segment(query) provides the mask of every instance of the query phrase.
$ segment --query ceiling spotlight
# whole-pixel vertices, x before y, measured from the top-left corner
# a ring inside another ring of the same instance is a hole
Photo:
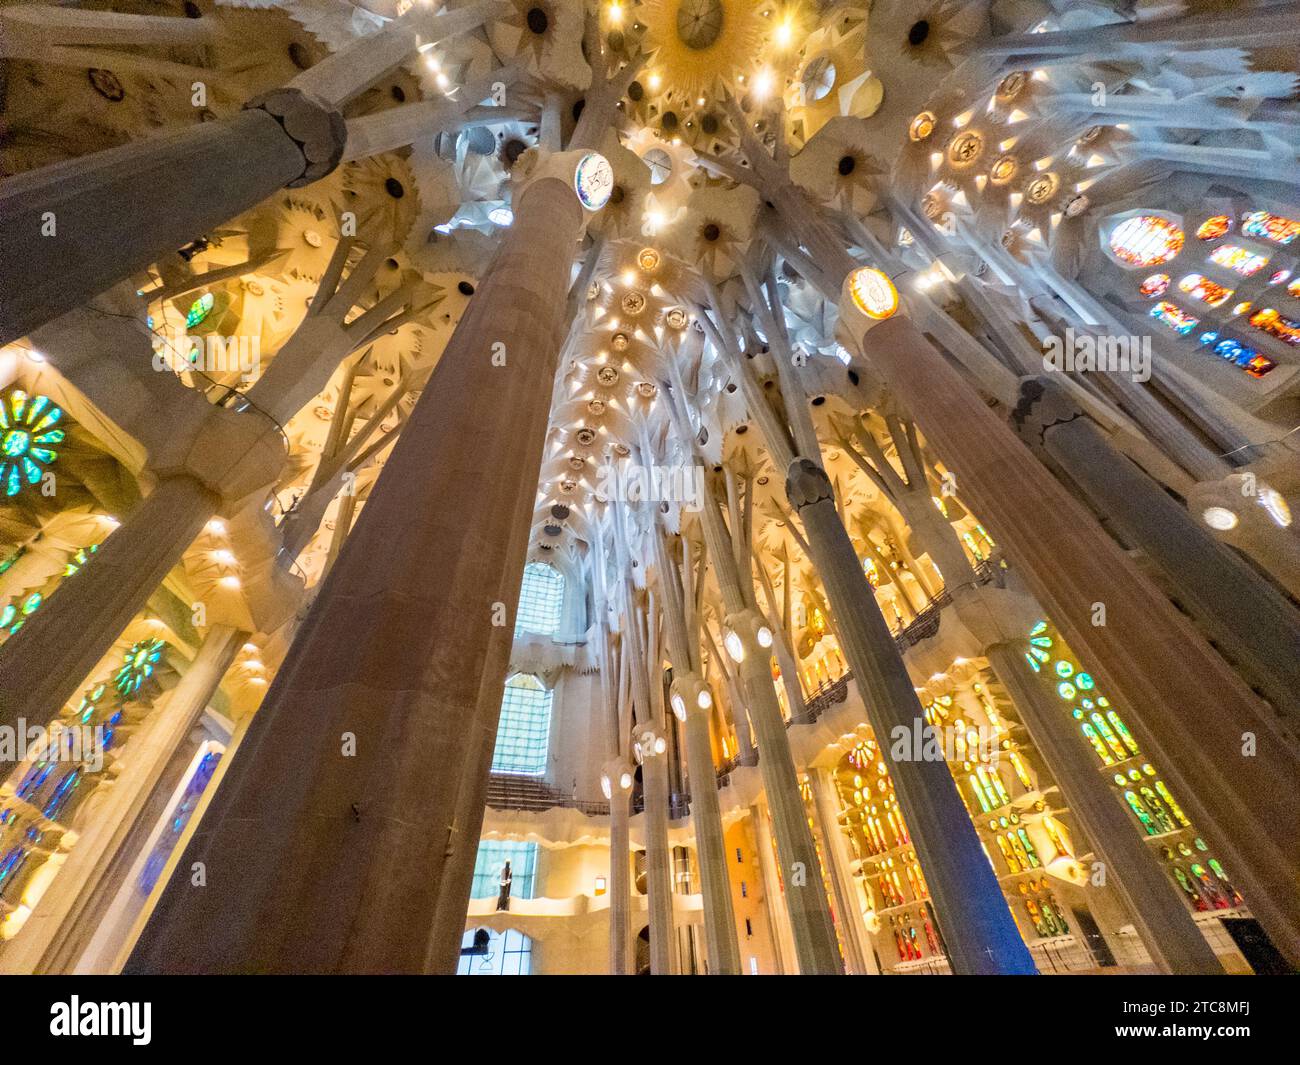
[[[1206,524],[1217,531],[1229,531],[1237,526],[1239,519],[1233,511],[1221,506],[1211,506],[1204,509],[1202,516]]]
[[[725,648],[734,662],[739,663],[743,661],[745,656],[745,650],[743,642],[738,634],[734,631],[728,631],[725,636],[724,641]]]

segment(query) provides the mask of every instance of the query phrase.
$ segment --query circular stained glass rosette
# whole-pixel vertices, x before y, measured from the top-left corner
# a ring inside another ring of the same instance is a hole
[[[855,305],[862,313],[875,320],[883,320],[889,318],[897,311],[899,303],[898,292],[890,278],[878,269],[867,267],[860,267],[850,275],[849,284],[850,293]]]
[[[21,390],[14,390],[0,402],[0,490],[6,496],[16,496],[25,484],[34,485],[40,482],[43,467],[57,460],[58,453],[51,445],[62,442],[66,436],[63,430],[54,428],[63,413],[47,396],[31,397]]]
[[[614,178],[612,167],[606,159],[598,153],[587,153],[579,163],[575,170],[574,185],[577,196],[584,207],[589,210],[596,211],[603,207],[609,200],[613,190]]]

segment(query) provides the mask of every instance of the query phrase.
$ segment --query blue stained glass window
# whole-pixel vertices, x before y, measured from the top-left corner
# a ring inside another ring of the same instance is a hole
[[[515,629],[516,635],[523,633],[551,635],[558,631],[560,625],[565,585],[564,577],[552,566],[545,563],[533,562],[526,565],[521,589]]]
[[[517,674],[506,681],[491,770],[495,773],[541,776],[546,772],[549,746],[549,734],[553,693],[544,687],[537,677],[526,674]]]

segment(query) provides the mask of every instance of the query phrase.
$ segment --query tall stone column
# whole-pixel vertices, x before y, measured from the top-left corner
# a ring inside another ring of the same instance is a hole
[[[62,586],[0,650],[0,723],[14,725],[18,718],[43,723],[56,715],[77,690],[177,562],[218,507],[218,497],[197,478],[184,474],[162,480],[121,525],[109,536],[71,585]]]
[[[1163,869],[1100,772],[1067,711],[1059,701],[1054,702],[1025,667],[1022,648],[1002,642],[986,649],[991,668],[1011,697],[1020,718],[1061,789],[1071,811],[1090,840],[1105,869],[1107,878],[1133,916],[1134,924],[1151,957],[1163,972],[1179,974],[1222,974],[1222,967]]]
[[[609,878],[610,906],[610,975],[625,975],[629,974],[631,877],[630,860],[630,796],[615,783],[611,791],[610,810],[610,869]]]
[[[833,773],[825,768],[810,768],[808,773],[817,823],[823,843],[823,851],[840,916],[841,941],[844,945],[850,974],[875,975],[879,972],[871,942],[863,917],[860,892],[851,869],[843,832],[839,823],[840,812],[837,791]]]
[[[809,549],[835,615],[836,628],[887,765],[935,907],[954,972],[961,974],[1032,973],[1036,970],[945,761],[922,758],[897,759],[893,755],[896,737],[905,736],[907,751],[925,748],[915,740],[932,732],[905,667],[867,583],[858,557],[839,517],[826,473],[808,459],[799,459],[790,467],[785,490],[805,527]]]
[[[499,712],[560,344],[564,336],[568,273],[584,218],[561,156],[539,166],[517,196],[515,219],[413,413],[184,858],[206,863],[207,887],[194,890],[184,878],[170,882],[127,968],[139,972],[422,972],[437,945],[429,942],[460,788],[474,786],[480,815],[488,780],[464,781],[457,768],[472,764],[495,736],[496,714],[475,715],[490,690]],[[495,624],[504,603],[507,624]]]
[[[100,885],[134,827],[165,768],[199,720],[248,635],[226,626],[211,627],[190,666],[139,735],[132,737],[125,751],[125,768],[106,789],[105,802],[96,808],[93,822],[83,830],[59,872],[26,921],[19,935],[4,948],[0,971],[18,974],[68,972],[93,934],[107,900],[102,899]]]
[[[1300,862],[1300,766],[1285,736],[1274,729],[1261,704],[1076,500],[1047,471],[971,387],[906,318],[896,316],[871,327],[860,340],[864,354],[914,416],[927,439],[957,477],[960,496],[982,518],[1072,648],[1087,660],[1140,723],[1180,791],[1189,814],[1228,854],[1227,868],[1274,942],[1293,963],[1300,964],[1300,896],[1294,881]]]
[[[0,194],[0,243],[9,251],[0,263],[0,343],[8,343],[79,305],[288,185],[304,185],[323,177],[337,165],[345,142],[344,118],[326,103],[295,90],[282,89],[257,100],[231,118],[149,138],[11,177]]]
[[[1300,613],[1247,564],[1216,541],[1210,531],[1111,445],[1099,428],[1046,379],[1025,378],[1013,420],[1032,447],[1043,448],[1132,543],[1142,549],[1178,591],[1180,600],[1223,650],[1266,695],[1295,735],[1300,735],[1300,717],[1294,704],[1300,685]]]
[[[20,716],[30,722],[48,722],[74,694],[195,539],[202,526],[217,512],[223,501],[239,501],[272,481],[284,459],[285,445],[280,430],[254,411],[241,414],[213,407],[198,431],[176,442],[176,453],[155,456],[159,484],[106,540],[75,579],[60,587],[31,619],[0,648],[0,724],[14,724]]]
[[[639,619],[636,613],[628,611],[628,636],[636,721],[633,725],[633,744],[642,767],[643,810],[650,947],[651,975],[669,975],[676,972],[676,960],[671,855],[668,839],[667,818],[669,799],[667,737],[654,708]]]
[[[0,262],[0,345],[21,337],[251,207],[284,186],[305,186],[329,174],[341,160],[348,137],[341,107],[415,52],[421,41],[431,43],[465,32],[483,22],[491,8],[489,4],[472,4],[457,11],[434,13],[419,4],[375,33],[352,42],[281,87],[248,102],[240,114],[30,171],[7,180],[0,194],[0,244],[8,252]]]
[[[683,720],[696,850],[701,875],[709,969],[710,974],[739,975],[741,966],[725,849],[724,836],[709,727],[713,697],[696,669],[698,662],[687,636],[682,593],[664,541],[665,532],[657,528],[650,533],[655,539],[655,557],[664,599],[665,629],[674,670],[672,701],[674,713]]]
[[[766,909],[773,942],[773,947],[780,973],[784,975],[799,975],[799,968],[787,908],[782,898],[782,885],[772,844],[772,826],[762,799],[749,808],[752,828],[764,889]]]
[[[808,824],[789,743],[769,667],[770,629],[767,648],[759,642],[760,621],[745,600],[736,563],[717,504],[711,495],[705,499],[701,514],[706,541],[727,611],[728,649],[734,659],[740,653],[738,667],[749,701],[750,717],[759,751],[759,764],[784,876],[785,900],[801,974],[842,974],[843,968],[811,830]]]

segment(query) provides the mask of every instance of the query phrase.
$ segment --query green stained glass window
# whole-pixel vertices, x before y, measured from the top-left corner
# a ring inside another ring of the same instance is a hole
[[[0,400],[0,489],[6,497],[16,496],[25,485],[39,484],[43,472],[42,468],[56,461],[59,453],[52,447],[65,439],[65,431],[54,427],[64,413],[46,395],[31,396],[16,388]]]

